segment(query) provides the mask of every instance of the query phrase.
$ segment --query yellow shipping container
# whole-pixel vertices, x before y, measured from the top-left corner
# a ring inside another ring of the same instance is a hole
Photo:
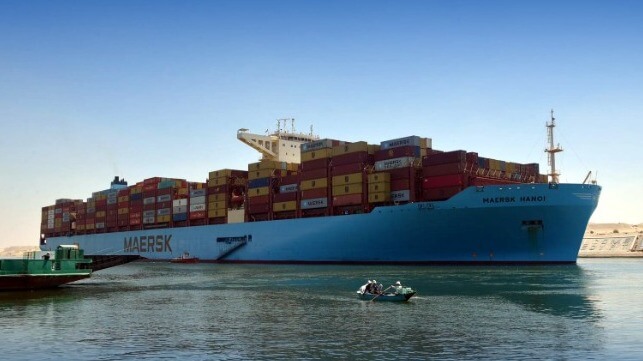
[[[391,199],[391,193],[389,192],[377,192],[375,193],[369,193],[368,198],[368,202],[370,203],[389,202]]]
[[[269,195],[270,193],[270,187],[260,187],[256,188],[252,188],[247,190],[248,197],[262,196]]]
[[[208,202],[216,202],[227,201],[228,197],[228,194],[226,193],[216,193],[214,194],[209,194],[208,197]]]
[[[373,173],[368,175],[368,183],[386,182],[390,182],[390,173],[386,172],[382,172],[378,173]]]
[[[104,217],[106,216],[106,212],[104,211],[98,211],[95,213],[95,217],[99,218]]]
[[[118,203],[129,202],[129,196],[121,196],[119,197],[118,198]]]
[[[248,164],[248,171],[252,171],[272,169],[272,170],[277,169],[287,170],[286,162],[266,160],[261,160],[260,162],[252,163]]]
[[[227,217],[227,207],[226,209],[210,210],[208,210],[208,217],[210,218]]]
[[[210,171],[208,175],[209,175],[208,179],[222,178],[227,177],[231,177],[233,170],[231,169],[222,169],[220,170]]]
[[[208,209],[209,211],[223,209],[227,209],[228,207],[228,206],[227,202],[209,202],[208,205]]]
[[[368,191],[370,195],[370,193],[374,193],[383,192],[390,193],[390,182],[377,182],[373,183],[369,183],[368,186]]]
[[[348,185],[334,186],[333,185],[332,191],[332,195],[335,196],[343,195],[356,194],[360,194],[364,191],[363,190],[362,184],[346,184]]]
[[[275,169],[264,169],[260,170],[256,170],[248,171],[248,180],[252,180],[262,178],[270,177],[274,176],[275,172]]]
[[[163,223],[170,222],[171,218],[171,215],[163,215],[161,216],[157,216],[156,218],[156,222],[159,223]]]
[[[332,178],[332,182],[333,186],[336,186],[350,184],[361,184],[363,180],[363,176],[361,172],[359,173],[354,173],[345,175],[333,176]]]
[[[185,195],[185,196],[189,195],[189,188],[178,188],[177,194],[181,196]]]
[[[300,186],[300,190],[304,191],[306,190],[322,188],[326,188],[328,185],[328,178],[317,178],[319,179],[307,180],[301,181]]]
[[[332,155],[332,149],[326,148],[325,148],[317,150],[303,153],[301,153],[301,161],[303,162],[313,160],[326,158],[330,158]]]
[[[229,178],[227,177],[220,177],[218,178],[208,179],[207,183],[209,187],[212,187],[226,185],[228,182]]]
[[[357,152],[364,152],[362,151],[369,152],[369,147],[368,143],[364,141],[359,141],[361,142],[356,142],[348,144],[332,147],[332,156],[336,156],[344,154],[352,153]]]
[[[91,230],[95,229],[95,227],[94,223],[88,223],[85,225],[85,229],[87,230]]]
[[[273,204],[273,210],[274,212],[287,211],[291,211],[296,210],[297,206],[297,202],[295,201],[287,201],[285,202],[278,202]]]
[[[124,214],[129,214],[129,208],[118,208],[118,213],[119,215]]]
[[[142,187],[137,186],[135,187],[130,188],[130,195],[135,194],[142,193],[143,189]]]

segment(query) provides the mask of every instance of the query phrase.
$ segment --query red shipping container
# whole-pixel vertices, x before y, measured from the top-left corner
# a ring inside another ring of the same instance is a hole
[[[174,188],[163,188],[161,189],[157,189],[156,194],[157,196],[164,195],[173,194]]]
[[[140,225],[141,223],[141,218],[130,218],[130,220],[129,224],[132,225]]]
[[[478,162],[478,153],[474,152],[468,152],[466,155],[466,162],[472,164],[477,164]]]
[[[143,210],[145,211],[149,211],[156,210],[156,206],[153,202],[152,204],[149,204],[143,205]]]
[[[248,214],[265,213],[271,212],[271,208],[270,204],[266,203],[267,204],[249,204],[246,209]]]
[[[118,197],[129,196],[130,194],[130,190],[129,188],[125,188],[118,191],[117,195]]]
[[[280,185],[286,185],[299,183],[300,178],[299,174],[294,174],[296,175],[291,175],[285,176],[281,178]]]
[[[334,196],[332,201],[333,206],[335,207],[353,205],[358,205],[363,203],[363,194],[350,194],[348,195]]]
[[[391,174],[391,181],[398,179],[410,179],[415,178],[416,170],[415,168],[411,167],[403,167],[405,168],[400,168],[388,170],[386,172]]]
[[[445,175],[455,174],[459,174],[464,173],[465,169],[465,163],[458,162],[456,163],[448,163],[423,167],[423,176],[425,177]]]
[[[151,183],[149,184],[144,184],[142,188],[144,193],[145,192],[156,191],[158,184],[156,183]]]
[[[373,164],[373,159],[372,155],[370,155],[366,151],[356,152],[338,155],[333,157],[330,164],[334,167],[349,164],[353,164],[357,163],[364,164]]]
[[[254,205],[261,204],[261,205],[265,204],[269,204],[270,200],[270,195],[262,195],[264,196],[260,196],[248,197],[247,201],[248,205]]]
[[[193,220],[194,219],[202,219],[206,217],[206,211],[199,211],[197,212],[190,212],[189,215],[189,219]]]
[[[357,173],[364,171],[365,165],[362,163],[351,163],[353,164],[349,164],[339,165],[340,166],[333,165],[331,172],[332,177],[333,176],[344,175],[350,174]]]
[[[313,189],[301,191],[301,199],[307,199],[324,198],[328,196],[328,188],[315,188],[317,189]]]
[[[297,199],[297,192],[290,192],[286,193],[278,193],[273,195],[273,201],[276,202],[296,201]]]
[[[450,163],[466,163],[466,151],[462,150],[457,150],[455,151],[446,152],[440,153],[435,153],[427,156],[423,159],[422,163],[423,167],[434,165]]]
[[[457,194],[461,191],[461,188],[456,186],[457,187],[449,187],[429,189],[423,189],[423,199],[427,201],[444,200],[448,199]]]
[[[390,190],[392,191],[407,190],[411,188],[411,180],[409,179],[397,179],[390,182]]]
[[[376,151],[374,157],[374,161],[388,160],[389,159],[404,157],[414,157],[418,158],[421,157],[421,148],[418,146],[403,146],[401,147],[396,147],[387,149],[383,149]]]
[[[328,168],[320,168],[322,169],[318,169],[306,171],[302,171],[300,175],[300,181],[309,180],[322,178],[326,178],[329,176],[329,172]]]
[[[429,177],[425,177],[423,181],[423,189],[445,188],[450,187],[462,187],[466,186],[465,181],[468,178],[462,174],[456,174],[454,175],[448,175]]]
[[[300,165],[300,172],[304,172],[321,169],[328,169],[329,167],[330,162],[330,158],[319,158],[321,159],[317,159],[303,162]]]

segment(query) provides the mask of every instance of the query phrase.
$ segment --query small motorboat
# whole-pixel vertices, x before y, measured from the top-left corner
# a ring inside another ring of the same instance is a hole
[[[200,258],[192,256],[187,252],[184,252],[181,256],[177,257],[171,259],[170,262],[175,263],[198,263]]]
[[[382,292],[379,293],[366,290],[366,285],[362,286],[359,290],[356,291],[359,299],[367,301],[382,301],[403,302],[407,301],[417,293],[411,287],[402,287],[398,280],[397,284],[388,288]],[[385,292],[390,289],[394,290],[391,292]]]

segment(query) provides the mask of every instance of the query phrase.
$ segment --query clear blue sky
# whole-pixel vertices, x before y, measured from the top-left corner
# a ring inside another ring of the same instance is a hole
[[[476,151],[483,156],[524,163],[538,162],[543,170],[547,169],[545,124],[553,107],[558,120],[557,139],[565,149],[558,159],[564,182],[581,182],[589,170],[598,171],[598,180],[605,190],[592,222],[643,222],[641,148],[643,113],[643,2],[635,1],[183,1],[0,1],[0,170],[0,246],[37,244],[42,207],[60,198],[87,199],[93,191],[105,189],[116,174],[133,183],[156,175],[204,182],[209,171],[222,168],[244,168],[259,156],[236,139],[236,129],[244,127],[256,132],[275,129],[276,118],[295,117],[299,131],[311,127],[322,137],[375,143],[396,137],[418,135],[432,138],[435,149]]]

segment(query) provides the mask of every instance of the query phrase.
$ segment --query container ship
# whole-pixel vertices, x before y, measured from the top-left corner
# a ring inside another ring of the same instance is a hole
[[[116,176],[109,189],[95,192],[85,200],[60,199],[42,209],[40,248],[50,251],[63,244],[76,244],[92,257],[95,267],[106,267],[135,259],[170,260],[186,252],[203,262],[335,264],[542,263],[576,263],[585,228],[599,200],[601,187],[592,183],[560,184],[555,167],[555,154],[562,150],[553,143],[554,113],[548,127],[550,173],[541,175],[538,163],[524,164],[488,158],[466,150],[444,151],[433,149],[431,139],[413,135],[372,144],[319,138],[310,133],[297,133],[278,120],[276,132],[262,135],[239,129],[236,137],[262,154],[260,161],[249,164],[247,169],[225,169],[210,171],[206,182],[191,182],[184,179],[152,177],[131,185]]]

